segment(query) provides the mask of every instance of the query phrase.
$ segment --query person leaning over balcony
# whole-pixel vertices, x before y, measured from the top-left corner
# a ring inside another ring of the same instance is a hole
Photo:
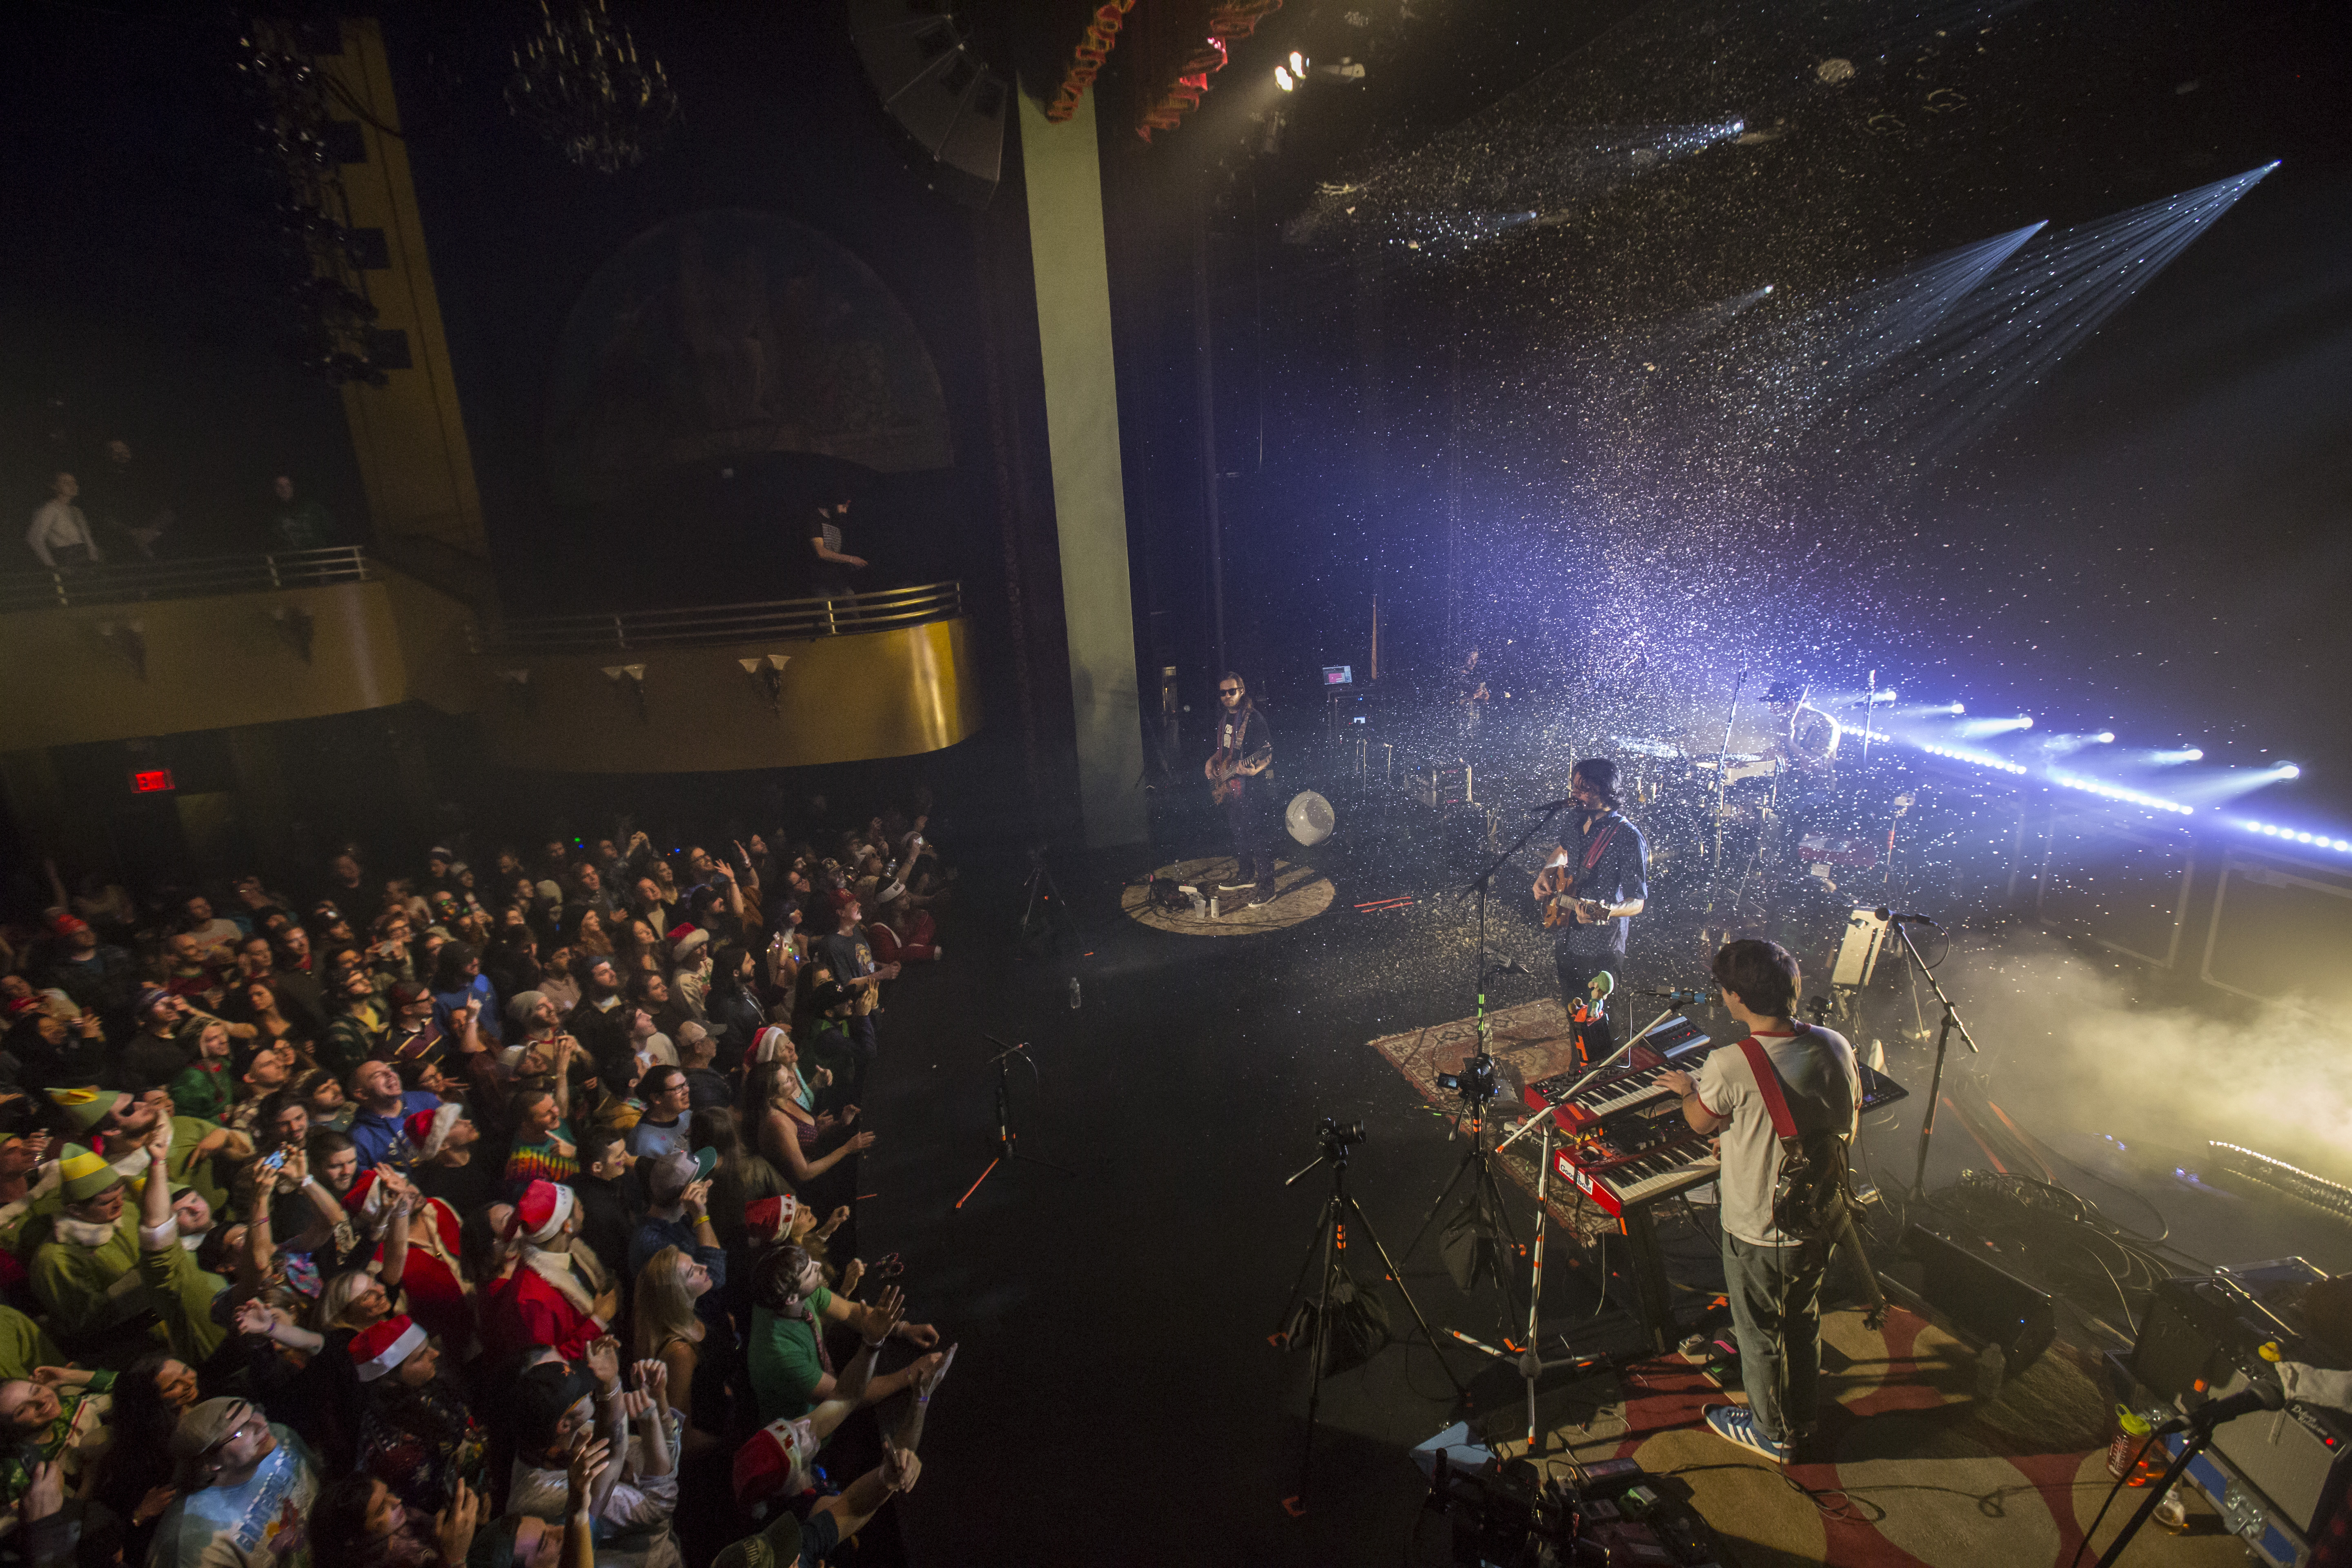
[[[61,470],[53,477],[50,500],[35,512],[26,537],[27,544],[44,568],[53,571],[66,571],[104,561],[85,515],[75,501],[80,490],[75,475]]]
[[[843,529],[852,504],[846,495],[836,489],[829,500],[817,508],[807,530],[807,541],[816,563],[811,580],[814,595],[829,598],[854,593],[851,573],[867,568],[868,563],[864,558],[846,552]]]
[[[334,518],[331,510],[314,498],[297,499],[295,482],[290,476],[280,474],[272,480],[274,500],[270,510],[269,534],[273,547],[294,551],[327,548],[340,542]]]

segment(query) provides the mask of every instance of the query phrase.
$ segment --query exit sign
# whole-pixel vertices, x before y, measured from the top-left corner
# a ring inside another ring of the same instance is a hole
[[[130,775],[131,786],[135,793],[158,793],[174,791],[175,785],[172,773],[166,768],[146,771],[132,771]]]

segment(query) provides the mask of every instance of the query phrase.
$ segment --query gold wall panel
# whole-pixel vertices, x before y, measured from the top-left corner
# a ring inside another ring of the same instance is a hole
[[[721,646],[562,656],[483,655],[481,715],[494,759],[507,766],[558,772],[614,773],[724,771],[796,766],[911,755],[944,749],[978,731],[983,716],[965,620],[957,618],[887,630],[812,639],[767,639]],[[771,654],[786,658],[772,701],[764,665]],[[636,681],[604,671],[641,666],[642,706]],[[742,669],[746,658],[763,661],[760,674]]]
[[[466,612],[456,602],[404,576],[381,570],[376,581],[0,615],[0,691],[5,692],[10,748],[30,749],[275,722],[388,706],[416,698],[454,711],[473,706],[473,689],[462,664]],[[283,610],[310,616],[307,661],[295,626],[272,614]]]

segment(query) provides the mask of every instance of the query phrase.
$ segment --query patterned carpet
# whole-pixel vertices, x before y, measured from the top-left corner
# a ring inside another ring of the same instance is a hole
[[[1824,1321],[1823,1462],[1780,1468],[1713,1436],[1702,1424],[1703,1407],[1729,1398],[1700,1364],[1673,1353],[1628,1371],[1539,1389],[1538,1409],[1551,1453],[1565,1447],[1581,1460],[1630,1457],[1712,1526],[1724,1563],[1740,1567],[2067,1568],[2111,1484],[2105,1462],[2112,1406],[2089,1357],[2061,1342],[1986,1402],[1979,1398],[1977,1358],[1955,1339],[1916,1316],[1896,1310],[1882,1331],[1866,1329],[1858,1311],[1833,1312]],[[1565,1070],[1571,1052],[1559,1004],[1548,998],[1492,1016],[1492,1051],[1510,1082],[1507,1106],[1516,1106],[1520,1083]],[[1434,1073],[1454,1071],[1475,1047],[1475,1023],[1464,1019],[1370,1041],[1437,1114],[1454,1114],[1459,1103],[1435,1088]],[[2147,1568],[2226,1568],[2248,1558],[2203,1499],[2190,1492],[2189,1531],[2174,1537],[2151,1525],[2136,1539],[2127,1560]],[[1523,1405],[1488,1405],[1483,1435],[1498,1454],[1522,1453],[1527,1426]],[[1552,1204],[1552,1216],[1587,1244],[1617,1226],[1580,1201]],[[2082,1557],[2087,1564],[2112,1539],[2142,1494],[2126,1489]],[[1533,1137],[1504,1155],[1505,1173],[1533,1195]]]

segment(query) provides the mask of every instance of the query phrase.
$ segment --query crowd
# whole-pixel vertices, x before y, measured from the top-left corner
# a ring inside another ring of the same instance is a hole
[[[955,1350],[906,1310],[895,1258],[869,1266],[853,1255],[856,1158],[876,1141],[858,1103],[880,1049],[881,996],[904,966],[939,959],[933,908],[954,892],[919,804],[851,828],[658,848],[645,834],[491,849],[476,861],[440,845],[394,875],[347,846],[295,897],[254,876],[140,898],[102,878],[47,876],[54,904],[0,942],[0,1561],[184,1565],[815,1563],[919,1476],[922,1421]]]

